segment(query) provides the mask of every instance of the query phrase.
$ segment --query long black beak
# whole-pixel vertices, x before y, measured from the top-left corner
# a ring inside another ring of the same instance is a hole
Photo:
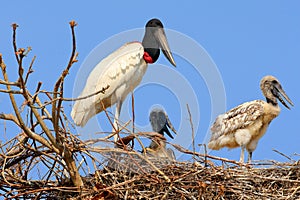
[[[153,131],[160,133],[162,135],[164,135],[165,132],[170,138],[174,139],[172,135],[169,130],[169,127],[176,135],[177,133],[174,127],[168,117],[168,116],[163,110],[159,109],[153,109],[150,114],[150,117],[149,117]]]
[[[290,99],[282,88],[280,84],[276,84],[278,85],[274,85],[275,91],[276,91],[274,95],[275,95],[278,100],[287,108],[290,109],[290,108],[287,104],[283,99],[283,98],[292,106],[294,106],[293,102]]]
[[[174,139],[167,126],[169,124],[167,123],[166,123],[162,130],[160,132],[162,135],[164,131],[170,138]]]
[[[171,122],[168,117],[169,116],[165,114],[166,120],[166,122],[162,130],[161,131],[166,133],[170,138],[174,139],[168,128],[170,128],[177,136],[177,133]]]
[[[176,63],[175,62],[172,54],[168,44],[167,38],[166,36],[163,28],[158,28],[154,31],[154,35],[159,44],[160,47],[162,51],[171,64],[175,67],[176,67]]]
[[[166,122],[167,127],[169,127],[177,136],[177,132],[171,122],[167,114],[165,112]]]

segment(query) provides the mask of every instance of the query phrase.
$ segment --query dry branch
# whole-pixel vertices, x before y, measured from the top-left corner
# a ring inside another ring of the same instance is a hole
[[[27,167],[23,166],[21,171],[25,171],[27,173],[31,168],[31,166],[35,166],[39,162],[36,160],[40,159],[45,166],[48,167],[47,161],[42,157],[44,156],[51,157],[53,163],[49,165],[54,166],[57,160],[52,156],[42,153],[46,147],[48,154],[55,154],[65,162],[59,164],[68,172],[73,184],[78,188],[83,186],[83,183],[77,167],[73,152],[74,148],[70,146],[70,142],[68,137],[69,133],[66,133],[63,121],[60,128],[58,125],[58,119],[62,119],[62,112],[61,112],[63,92],[63,81],[71,66],[75,61],[75,43],[74,28],[75,24],[72,20],[70,23],[72,29],[73,45],[72,57],[68,65],[67,69],[63,71],[60,81],[60,90],[59,92],[61,99],[59,99],[56,108],[56,101],[54,101],[55,111],[52,117],[45,107],[41,110],[43,111],[40,115],[38,108],[34,104],[42,105],[38,96],[42,85],[41,81],[38,83],[33,96],[28,90],[26,84],[30,74],[33,72],[33,65],[35,57],[32,60],[26,74],[25,80],[23,76],[24,72],[23,59],[31,50],[31,48],[26,49],[17,47],[16,36],[16,32],[18,25],[14,24],[12,25],[13,29],[13,46],[18,66],[18,79],[17,84],[10,82],[6,71],[6,67],[1,54],[0,57],[0,64],[4,80],[0,83],[6,86],[6,90],[1,89],[0,92],[9,94],[10,100],[15,113],[15,115],[1,114],[1,119],[12,121],[21,128],[30,140],[31,145],[22,143],[17,143],[20,145],[19,149],[23,149],[21,152],[26,149],[25,153],[30,156],[20,157],[26,160],[27,164]],[[24,97],[24,102],[22,107],[26,107],[30,110],[29,115],[30,126],[25,123],[26,118],[22,114],[17,105],[15,94],[22,94],[17,97]],[[7,165],[6,159],[10,159],[4,155],[3,160],[2,175],[3,179],[6,180],[5,170],[7,166],[14,166],[16,162],[21,162],[22,159],[13,161]],[[52,119],[54,128],[56,134],[55,138],[51,128],[48,123],[44,121],[46,119]],[[17,92],[11,88],[13,86],[20,88],[20,92]],[[35,132],[36,128],[43,132],[40,134]],[[48,115],[46,116],[42,116],[44,111]],[[27,152],[29,151],[34,152],[34,155]],[[57,95],[59,93],[54,92],[53,95]],[[9,185],[11,185],[8,181],[4,181]],[[33,144],[34,148],[29,147]],[[12,175],[9,172],[10,179]],[[19,172],[23,176],[23,172]],[[24,177],[20,179],[21,181]]]

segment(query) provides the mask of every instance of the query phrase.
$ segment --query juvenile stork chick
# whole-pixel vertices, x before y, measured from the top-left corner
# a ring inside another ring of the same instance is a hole
[[[244,162],[244,153],[245,147],[248,152],[248,162],[252,161],[252,153],[256,148],[259,140],[265,133],[272,120],[278,116],[280,112],[280,108],[278,105],[277,98],[286,108],[290,109],[286,102],[282,99],[284,98],[289,104],[293,106],[292,102],[286,94],[278,80],[274,77],[269,75],[262,78],[260,85],[262,92],[266,99],[266,101],[260,100],[256,100],[244,103],[230,110],[224,114],[218,116],[211,128],[212,135],[207,147],[214,150],[218,150],[224,147],[232,148],[241,147],[240,162]]]
[[[173,139],[173,137],[168,128],[169,127],[176,135],[177,133],[173,126],[164,110],[157,108],[156,108],[151,111],[150,116],[150,121],[153,131],[160,134],[161,136],[157,135],[152,137],[152,141],[150,145],[146,149],[147,154],[153,156],[157,158],[166,158],[170,160],[175,160],[175,156],[173,151],[169,148],[166,149],[166,138],[164,137],[164,133],[166,133],[169,137]]]

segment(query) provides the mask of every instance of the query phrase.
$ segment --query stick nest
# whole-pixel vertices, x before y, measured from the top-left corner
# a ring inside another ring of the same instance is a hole
[[[113,199],[300,199],[300,162],[288,163],[262,162],[254,164],[261,167],[247,166],[238,166],[231,163],[223,162],[223,166],[216,166],[212,164],[205,165],[197,163],[183,162],[174,162],[170,164],[166,163],[159,163],[159,169],[162,173],[155,171],[144,173],[130,173],[108,169],[100,170],[92,177],[94,185],[95,194],[102,197]],[[147,165],[145,169],[149,169]]]
[[[171,161],[164,159],[158,159],[145,156],[138,152],[119,149],[97,149],[103,159],[98,164],[96,171],[83,177],[84,185],[80,192],[71,186],[71,182],[66,177],[58,181],[44,180],[33,181],[14,178],[13,169],[6,168],[3,172],[4,167],[0,168],[1,176],[0,175],[1,190],[7,190],[6,196],[15,197],[33,198],[37,195],[42,199],[89,199],[93,200],[100,199],[256,199],[300,199],[300,162],[293,161],[285,163],[281,163],[272,161],[262,161],[250,164],[241,164],[233,161],[207,155],[193,154],[194,162],[185,162]],[[7,158],[5,162],[10,164],[20,158],[16,157],[12,159]],[[5,160],[1,160],[2,167]]]

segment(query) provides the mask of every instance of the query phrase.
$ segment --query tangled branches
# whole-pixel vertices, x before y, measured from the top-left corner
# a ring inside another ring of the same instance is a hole
[[[71,100],[63,98],[63,92],[64,80],[68,73],[71,67],[77,60],[75,32],[74,29],[77,25],[75,21],[71,21],[70,26],[72,33],[73,49],[67,67],[64,69],[51,92],[42,90],[42,82],[38,82],[36,89],[33,92],[28,89],[27,85],[35,60],[34,56],[25,74],[26,68],[23,63],[24,58],[29,54],[32,48],[18,48],[16,40],[17,24],[12,24],[13,36],[13,47],[17,63],[18,79],[14,82],[10,81],[4,60],[0,53],[0,65],[3,77],[3,80],[0,79],[0,84],[7,88],[0,90],[1,93],[8,93],[14,113],[0,113],[0,119],[7,121],[12,121],[14,125],[21,129],[21,133],[10,141],[5,144],[1,145],[2,152],[0,157],[2,182],[4,186],[3,190],[9,193],[12,191],[6,191],[5,187],[12,188],[18,187],[18,183],[31,184],[35,184],[30,181],[29,172],[32,172],[32,167],[36,170],[40,167],[41,175],[45,185],[54,181],[68,181],[78,189],[83,186],[82,178],[79,173],[79,168],[77,167],[75,154],[78,149],[79,140],[71,134],[67,125],[67,119],[64,114],[63,109],[62,102],[66,100]],[[24,107],[28,110],[28,116],[23,113]],[[23,101],[23,105],[18,105],[19,100]],[[99,92],[104,93],[107,88],[104,88]],[[47,98],[49,103],[41,103]],[[48,112],[49,106],[52,112]]]

